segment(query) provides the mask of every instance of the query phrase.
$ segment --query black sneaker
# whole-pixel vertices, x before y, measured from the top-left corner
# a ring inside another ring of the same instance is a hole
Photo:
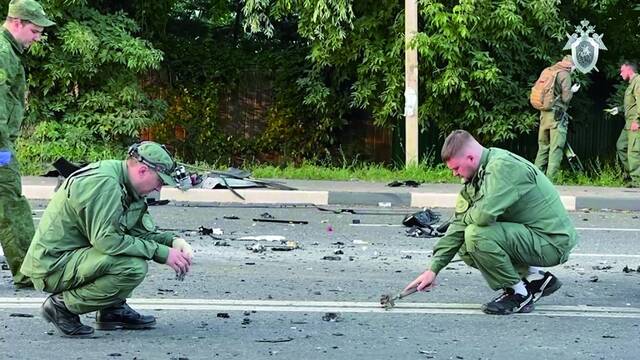
[[[533,301],[536,302],[542,297],[547,296],[552,294],[560,288],[562,284],[559,279],[549,272],[545,272],[543,278],[541,279],[530,281],[525,282],[526,286],[528,292],[533,295]]]
[[[512,288],[506,288],[503,294],[502,294],[490,302],[482,306],[482,311],[488,314],[501,315],[508,315],[514,313],[530,313],[534,308],[531,292],[525,296],[514,292]]]

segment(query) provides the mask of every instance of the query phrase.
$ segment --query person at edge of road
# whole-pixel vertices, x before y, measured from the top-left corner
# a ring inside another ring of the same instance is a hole
[[[617,153],[617,157],[623,166],[624,178],[627,187],[640,187],[640,140],[640,136],[639,112],[638,108],[640,100],[640,77],[637,73],[637,64],[627,61],[622,64],[620,70],[620,75],[623,80],[630,82],[625,92],[623,107],[616,107],[605,110],[612,115],[616,115],[622,110],[624,110],[625,124],[616,143]]]
[[[165,185],[175,186],[176,182],[172,175],[176,164],[164,146],[153,142],[144,142],[130,146],[128,160],[106,160],[90,164],[69,176],[54,195],[43,214],[20,271],[31,278],[36,289],[51,293],[42,306],[42,314],[45,320],[52,323],[63,336],[72,337],[92,336],[94,329],[81,323],[79,314],[96,311],[96,328],[100,330],[152,328],[155,324],[154,316],[138,314],[126,304],[126,300],[145,277],[148,269],[147,260],[168,265],[181,276],[188,272],[192,263],[193,250],[185,240],[172,233],[158,231],[148,211],[143,197]]]
[[[479,270],[493,291],[503,289],[501,294],[481,307],[485,313],[504,315],[519,312],[531,312],[534,308],[534,302],[558,290],[562,284],[555,276],[538,268],[554,266],[566,262],[571,251],[577,243],[577,233],[560,199],[558,192],[550,181],[538,168],[523,158],[503,149],[484,147],[465,130],[456,130],[447,137],[441,151],[441,157],[453,174],[463,180],[464,185],[457,198],[454,217],[445,235],[435,243],[431,264],[429,268],[406,286],[405,291],[414,288],[420,291],[432,288],[439,272],[447,266],[457,252],[465,263]]]
[[[571,73],[575,68],[571,55],[566,55],[563,59],[552,66],[552,69],[557,72],[554,84],[552,88],[554,100],[552,104],[552,109],[548,111],[540,110],[540,123],[538,135],[538,149],[535,161],[536,166],[546,173],[547,177],[553,181],[561,165],[564,155],[564,150],[567,138],[568,122],[564,117],[574,93],[578,91],[580,87],[579,83],[572,85],[571,77]]]
[[[30,205],[22,193],[21,178],[15,152],[14,144],[20,133],[25,107],[27,88],[24,66],[21,58],[28,47],[33,43],[39,41],[45,28],[56,24],[48,19],[41,5],[34,0],[12,0],[9,4],[7,14],[0,37],[0,243],[13,277],[13,282],[16,287],[32,287],[31,281],[24,275],[19,270],[34,233],[34,228]]]

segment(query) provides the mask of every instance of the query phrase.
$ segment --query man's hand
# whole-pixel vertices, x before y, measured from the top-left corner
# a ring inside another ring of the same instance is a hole
[[[631,123],[630,130],[634,132],[638,131],[640,128],[639,123],[636,121],[632,121]]]
[[[172,248],[173,248],[180,251],[186,255],[191,259],[193,258],[193,250],[191,246],[187,243],[185,239],[177,237],[173,240],[172,244]]]
[[[0,150],[0,166],[4,166],[8,165],[11,161],[11,152],[3,150]]]
[[[188,272],[191,265],[191,258],[181,251],[174,248],[170,248],[166,263],[165,264],[172,268],[179,275],[183,275]]]
[[[431,270],[427,270],[410,283],[405,287],[404,291],[417,287],[417,291],[429,290],[435,286],[435,280],[437,275]]]
[[[571,88],[572,93],[575,93],[580,89],[581,85],[577,83],[575,84],[573,84]]]
[[[619,112],[619,111],[618,107],[614,107],[612,108],[603,110],[608,113],[614,116],[618,114]]]

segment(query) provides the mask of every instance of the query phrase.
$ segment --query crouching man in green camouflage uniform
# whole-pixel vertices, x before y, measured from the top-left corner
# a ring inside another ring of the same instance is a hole
[[[41,5],[34,0],[12,0],[9,4],[7,15],[0,34],[0,242],[13,277],[15,287],[31,287],[31,282],[19,270],[34,233],[34,228],[30,205],[22,193],[21,178],[15,152],[15,142],[20,133],[25,107],[27,87],[23,60],[23,56],[27,48],[39,40],[45,28],[56,24],[47,18]]]
[[[155,317],[138,314],[126,304],[126,300],[147,275],[147,259],[169,266],[183,276],[191,266],[192,250],[185,240],[166,232],[158,232],[147,209],[144,196],[155,190],[159,191],[163,184],[175,187],[176,183],[172,175],[176,165],[171,156],[162,145],[151,142],[132,145],[127,161],[110,160],[93,163],[71,175],[60,187],[45,210],[20,271],[31,278],[36,288],[51,293],[42,306],[43,317],[54,325],[63,336],[78,337],[93,335],[94,329],[81,323],[78,315],[96,311],[96,328],[106,330],[118,328],[137,329],[154,327]]]
[[[560,281],[550,273],[541,271],[538,267],[550,267],[566,262],[571,251],[577,242],[577,234],[556,190],[546,176],[530,162],[508,151],[496,148],[484,148],[465,130],[456,130],[448,136],[442,149],[441,156],[454,175],[463,179],[465,185],[458,196],[454,218],[445,235],[435,244],[430,268],[408,284],[405,290],[416,288],[420,291],[433,287],[437,275],[451,260],[457,252],[466,264],[478,269],[493,290],[504,290],[499,296],[481,307],[484,312],[490,314],[510,314],[516,312],[529,312],[533,310],[533,303],[541,297],[555,292],[561,285]]]

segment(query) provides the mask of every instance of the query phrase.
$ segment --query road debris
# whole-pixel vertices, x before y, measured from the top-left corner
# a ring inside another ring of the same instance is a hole
[[[308,224],[308,221],[304,220],[297,220],[277,219],[263,219],[253,218],[252,220],[255,222],[262,222],[275,223],[296,224]]]
[[[614,268],[610,265],[595,265],[591,267],[593,268],[591,269],[596,270],[608,270]]]
[[[598,276],[593,275],[593,277],[592,275],[589,279],[590,282],[598,282],[599,279]]]
[[[294,338],[288,337],[287,338],[273,339],[263,339],[255,340],[255,342],[266,343],[279,343],[288,342],[294,340]]]
[[[640,264],[635,270],[632,268],[630,268],[627,266],[624,267],[623,270],[624,273],[629,273],[636,272],[640,273]]]
[[[198,229],[198,234],[203,235],[222,235],[224,234],[221,228],[209,228],[202,226],[201,225]]]
[[[398,187],[402,186],[413,187],[419,187],[421,183],[422,182],[420,182],[413,180],[407,180],[403,181],[393,181],[387,184],[388,187]]]
[[[331,256],[327,255],[329,256],[325,256],[321,259],[323,260],[336,261],[340,261],[341,259],[341,257],[339,256]]]
[[[324,321],[331,322],[338,322],[342,321],[342,319],[340,313],[332,312],[327,312],[322,316],[322,320]]]
[[[230,315],[227,313],[217,313],[216,317],[219,318],[230,318]]]
[[[261,214],[260,213],[260,217],[266,219],[274,219],[275,217],[269,213],[267,212],[265,212]]]
[[[21,313],[12,313],[8,316],[13,317],[29,318],[33,318],[35,316],[31,314]]]
[[[387,310],[389,310],[395,306],[395,300],[399,300],[412,294],[416,292],[417,291],[417,287],[415,287],[408,290],[404,291],[403,291],[395,295],[389,294],[385,294],[381,296],[380,301],[381,306]]]

